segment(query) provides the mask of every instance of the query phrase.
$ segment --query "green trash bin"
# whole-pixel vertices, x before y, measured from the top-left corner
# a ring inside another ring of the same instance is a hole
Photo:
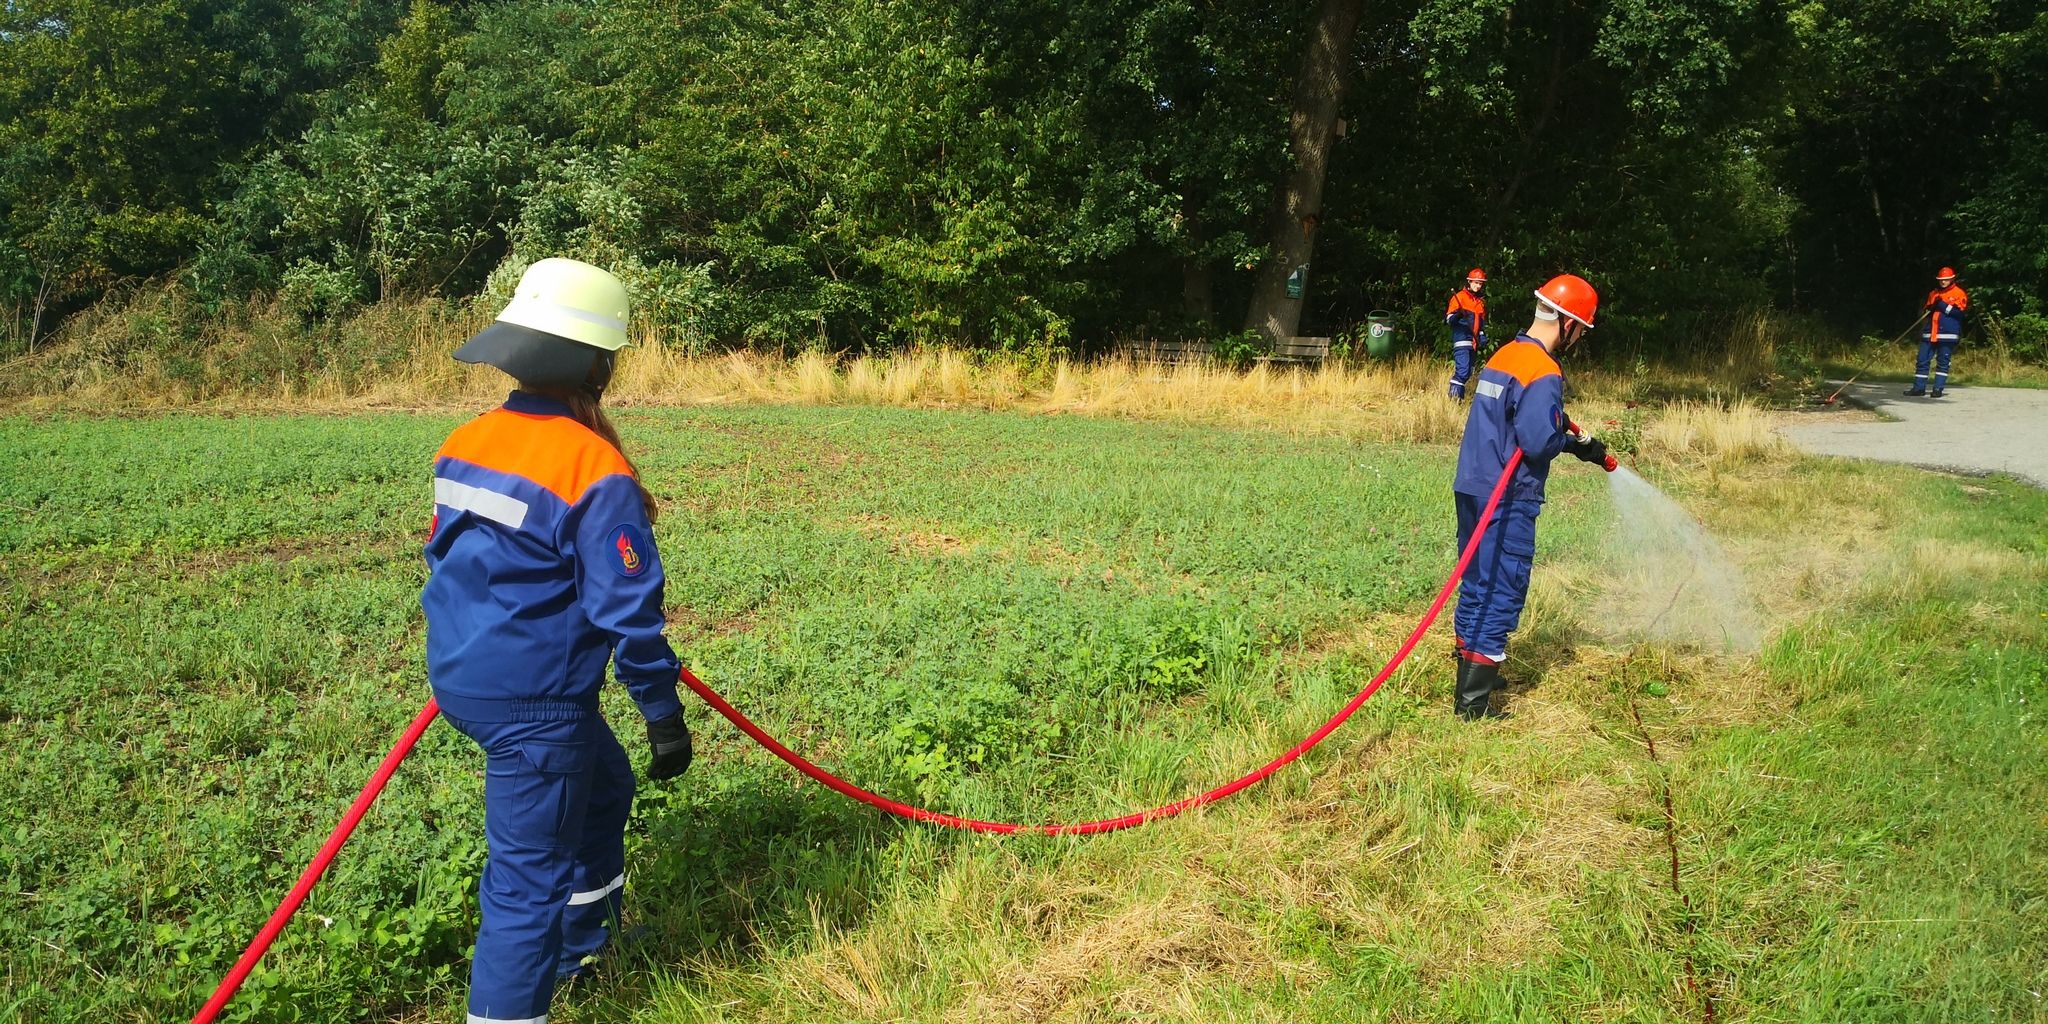
[[[1385,359],[1390,356],[1395,332],[1393,315],[1387,310],[1372,310],[1367,317],[1365,335],[1365,346],[1367,355],[1374,359]]]

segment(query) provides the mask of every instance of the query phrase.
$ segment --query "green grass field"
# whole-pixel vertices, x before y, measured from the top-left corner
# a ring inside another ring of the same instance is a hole
[[[802,780],[688,697],[700,760],[683,780],[643,786],[629,845],[631,916],[647,930],[600,982],[556,999],[556,1021],[1702,1021],[1825,1021],[2048,1020],[2048,528],[2048,495],[2012,483],[1786,457],[1707,467],[1643,466],[1747,563],[1775,630],[1754,658],[1595,643],[1609,511],[1604,483],[1575,462],[1556,475],[1535,591],[1510,674],[1525,680],[1511,722],[1474,727],[1450,719],[1445,628],[1354,720],[1295,767],[1218,807],[1100,838],[981,838],[890,820]],[[628,412],[620,424],[666,512],[657,532],[670,575],[671,637],[697,672],[789,744],[869,787],[960,813],[1037,821],[1101,816],[1186,795],[1265,761],[1329,715],[1382,664],[1451,564],[1450,449],[1068,417],[831,407]],[[453,416],[0,419],[0,1020],[175,1022],[195,1011],[426,695],[418,603],[431,454]],[[480,754],[436,725],[228,1014],[228,1020],[458,1020],[482,849]],[[607,706],[630,752],[645,760],[635,714],[615,686]]]

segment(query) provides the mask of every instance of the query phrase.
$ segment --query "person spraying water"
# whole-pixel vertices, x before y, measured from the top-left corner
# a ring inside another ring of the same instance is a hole
[[[1516,627],[1527,595],[1535,550],[1536,525],[1552,460],[1563,452],[1612,472],[1616,465],[1604,443],[1584,432],[1564,414],[1563,375],[1556,356],[1579,342],[1593,325],[1599,299],[1593,285],[1574,274],[1553,277],[1534,293],[1537,303],[1532,324],[1493,354],[1475,381],[1454,484],[1459,544],[1462,549],[1479,526],[1489,492],[1518,448],[1524,455],[1483,535],[1460,586],[1455,618],[1457,665],[1453,712],[1465,721],[1506,716],[1490,699],[1504,685],[1500,673],[1509,635]]]

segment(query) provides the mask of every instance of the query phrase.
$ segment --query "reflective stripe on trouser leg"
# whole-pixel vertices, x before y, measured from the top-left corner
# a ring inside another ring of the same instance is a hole
[[[635,781],[630,759],[606,722],[595,722],[594,760],[581,840],[577,848],[572,873],[572,889],[563,918],[561,951],[556,970],[559,975],[574,972],[586,957],[596,954],[610,938],[609,924],[616,921],[624,903],[624,833],[635,792]]]
[[[1933,342],[1923,338],[1920,344],[1916,359],[1914,382],[1913,387],[1917,390],[1924,390],[1926,385],[1930,363],[1934,348]]]
[[[576,852],[584,837],[585,817],[597,759],[596,716],[567,721],[500,723],[453,723],[486,751],[485,822],[489,850],[480,888],[481,923],[472,964],[468,1011],[473,1021],[544,1021],[556,985],[565,916],[574,886]]]
[[[1453,350],[1454,369],[1449,381],[1449,395],[1454,398],[1465,397],[1467,383],[1471,377],[1474,349],[1470,342],[1456,343]]]
[[[1934,386],[1936,390],[1945,389],[1946,378],[1949,374],[1951,358],[1956,345],[1956,341],[1938,341],[1934,344],[1936,373]]]
[[[1504,659],[1509,634],[1517,627],[1526,597],[1533,561],[1536,519],[1542,509],[1539,501],[1502,501],[1460,584],[1458,602],[1454,617],[1457,635],[1463,637],[1470,652],[1497,661]],[[1460,548],[1469,541],[1485,502],[1484,497],[1456,494]]]

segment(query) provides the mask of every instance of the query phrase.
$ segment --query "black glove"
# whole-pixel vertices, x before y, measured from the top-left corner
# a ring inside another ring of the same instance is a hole
[[[1452,315],[1448,318],[1449,322],[1458,327],[1469,329],[1472,325],[1472,317],[1470,313],[1466,311],[1461,311]]]
[[[652,753],[647,776],[653,780],[663,780],[682,775],[690,766],[693,756],[691,735],[681,711],[665,718],[647,723],[648,740]]]
[[[1568,452],[1582,461],[1592,464],[1604,466],[1609,453],[1606,444],[1597,438],[1586,438],[1571,442],[1567,446]]]

